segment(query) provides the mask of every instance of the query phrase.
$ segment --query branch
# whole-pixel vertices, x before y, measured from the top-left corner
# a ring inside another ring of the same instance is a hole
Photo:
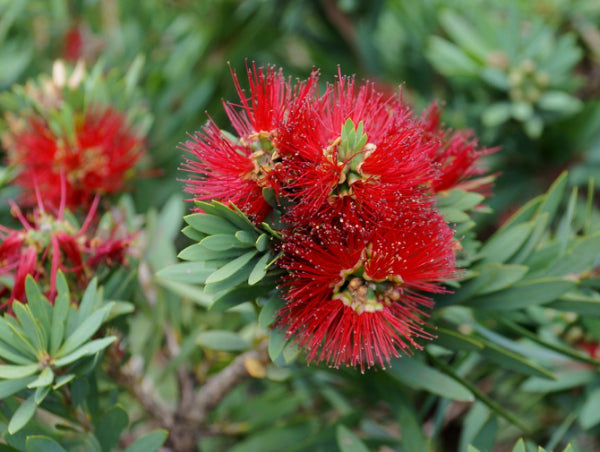
[[[254,363],[265,365],[271,362],[268,353],[268,341],[263,341],[256,349],[245,352],[232,361],[228,366],[208,379],[194,398],[191,409],[186,417],[190,420],[197,424],[203,425],[212,409],[216,407],[227,394],[236,386],[251,375],[247,368]]]

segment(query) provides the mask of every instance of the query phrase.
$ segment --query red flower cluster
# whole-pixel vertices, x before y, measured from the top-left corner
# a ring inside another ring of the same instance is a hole
[[[16,121],[8,121],[9,130],[3,134],[2,140],[7,152],[9,164],[14,165],[20,170],[14,183],[23,189],[22,203],[29,206],[36,204],[34,187],[38,187],[43,194],[46,205],[57,208],[61,200],[61,194],[59,180],[61,173],[65,175],[67,186],[66,204],[70,208],[90,205],[95,195],[122,192],[125,182],[142,153],[144,141],[131,130],[122,114],[110,108],[96,107],[84,112],[75,113],[71,123],[64,125],[52,125],[43,115],[34,114]]]
[[[234,73],[234,81],[241,101],[237,104],[229,103],[224,106],[238,137],[223,132],[212,120],[182,148],[192,155],[182,168],[190,173],[186,188],[195,200],[232,201],[257,224],[265,220],[282,232],[280,267],[288,271],[280,286],[287,305],[279,312],[276,327],[284,329],[290,338],[307,350],[308,361],[325,362],[333,366],[348,365],[366,367],[389,364],[391,358],[419,347],[415,339],[432,337],[424,329],[423,316],[433,303],[428,294],[443,291],[441,283],[456,276],[455,253],[459,246],[450,227],[435,208],[435,193],[459,186],[464,189],[479,188],[489,182],[477,165],[479,157],[489,151],[479,149],[469,132],[445,130],[440,124],[439,109],[434,105],[421,117],[416,117],[399,95],[386,97],[369,81],[358,85],[354,79],[341,76],[320,94],[317,87],[318,73],[314,71],[307,80],[293,83],[273,68],[257,68],[253,65],[248,71],[250,90],[245,94]]]
[[[81,227],[73,217],[64,210],[64,202],[57,211],[44,205],[40,198],[40,193],[37,189],[38,204],[27,219],[17,205],[12,204],[12,212],[22,225],[22,229],[11,229],[0,225],[0,277],[0,308],[11,310],[12,301],[18,300],[25,303],[25,278],[29,275],[46,285],[46,294],[52,302],[56,295],[56,279],[59,269],[67,275],[72,274],[82,290],[86,287],[97,269],[103,265],[118,265],[125,262],[127,250],[133,237],[125,231],[122,225],[116,224],[107,229],[93,228],[97,221],[95,217],[100,197],[95,198]]]

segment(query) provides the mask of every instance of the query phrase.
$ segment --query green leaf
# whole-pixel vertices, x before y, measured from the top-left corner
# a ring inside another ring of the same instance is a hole
[[[82,357],[92,355],[106,348],[117,339],[113,336],[109,336],[104,338],[93,340],[78,348],[77,348],[72,352],[68,354],[62,354],[60,359],[58,359],[53,363],[57,367],[62,367],[75,361]]]
[[[269,239],[268,235],[263,233],[256,240],[255,246],[258,251],[263,252],[267,250],[269,243]]]
[[[46,350],[46,336],[41,329],[40,322],[34,318],[29,307],[17,301],[12,303],[13,311],[22,327],[26,337],[36,350],[39,353]]]
[[[8,345],[1,341],[0,342],[0,357],[5,361],[11,362],[17,364],[32,364],[35,360],[22,355],[18,350]]]
[[[579,421],[581,425],[585,429],[589,429],[599,424],[600,422],[600,409],[597,408],[600,406],[600,388],[596,388],[587,396],[579,414]]]
[[[267,266],[272,257],[270,253],[266,253],[260,258],[252,270],[248,279],[248,284],[252,286],[253,285],[259,282],[266,276],[267,270]]]
[[[269,328],[275,321],[277,312],[285,305],[285,301],[281,299],[280,294],[275,294],[267,300],[263,306],[259,315],[258,320],[260,326],[265,329]]]
[[[196,242],[199,242],[206,237],[206,234],[204,234],[198,231],[192,227],[190,226],[185,226],[181,231],[185,236]]]
[[[79,325],[65,341],[56,354],[57,357],[63,357],[71,353],[94,335],[100,328],[107,314],[110,310],[110,303],[104,307],[94,312]]]
[[[579,274],[591,270],[597,266],[600,259],[600,232],[590,236],[577,240],[574,245],[570,248],[564,256],[560,256],[548,269],[542,273],[546,276],[563,276],[569,274]]]
[[[96,424],[95,436],[96,436],[101,446],[103,451],[110,451],[115,449],[118,444],[120,436],[128,425],[129,419],[127,412],[120,405],[116,405],[109,408],[100,418]]]
[[[203,289],[186,283],[159,278],[157,281],[160,285],[172,292],[184,298],[192,301],[202,307],[209,307],[213,300],[211,296],[205,293]]]
[[[26,447],[25,452],[67,452],[60,444],[53,439],[49,437],[38,435],[34,435],[30,436],[27,436],[26,443]]]
[[[42,386],[35,388],[34,395],[35,404],[40,405],[50,392],[52,388],[53,387],[49,385],[47,386]]]
[[[55,390],[68,383],[73,380],[76,376],[75,374],[66,374],[60,376],[56,378],[56,381],[52,388]]]
[[[251,286],[241,285],[230,290],[215,297],[210,307],[211,310],[224,311],[246,302],[252,301],[261,296],[265,296],[271,289],[263,286]]]
[[[475,77],[479,71],[479,65],[475,62],[457,46],[437,36],[433,36],[429,39],[429,43],[426,54],[428,59],[439,72],[447,76],[454,76]]]
[[[278,329],[272,329],[269,333],[268,353],[271,360],[274,361],[280,356],[287,342],[285,334],[282,330]]]
[[[166,440],[168,435],[168,431],[164,430],[155,430],[139,438],[132,444],[123,451],[125,452],[156,452],[163,445]]]
[[[253,247],[254,247],[258,236],[256,233],[244,230],[240,231],[235,232],[235,238],[241,243],[248,246]]]
[[[433,343],[435,344],[451,350],[458,350],[481,351],[484,347],[483,343],[482,343],[475,338],[465,335],[457,331],[450,330],[445,328],[440,327],[436,330],[437,338]]]
[[[77,313],[75,325],[76,327],[80,325],[89,318],[94,310],[97,294],[98,289],[97,284],[97,280],[95,277],[88,285],[84,293],[80,304],[78,308]]]
[[[45,367],[42,371],[36,380],[35,380],[26,387],[30,388],[34,388],[43,387],[51,385],[54,379],[54,373],[50,367]]]
[[[27,299],[27,304],[34,319],[39,323],[39,329],[44,338],[43,343],[47,344],[49,340],[49,336],[51,328],[50,320],[51,310],[51,306],[47,298],[43,295],[35,281],[30,275],[27,275],[25,284]]]
[[[210,250],[199,243],[190,246],[182,250],[178,255],[178,258],[189,261],[204,261],[228,259],[239,256],[241,249],[235,248],[220,251]]]
[[[428,355],[430,360],[449,377],[459,382],[463,385],[480,401],[486,405],[500,416],[504,417],[507,420],[525,431],[529,430],[512,412],[508,411],[487,395],[473,383],[459,375],[447,364],[431,355]]]
[[[510,369],[517,372],[533,376],[536,376],[552,380],[556,379],[555,378],[554,374],[546,369],[507,349],[492,343],[486,340],[481,339],[486,348],[482,355],[486,359],[495,362],[504,368]]]
[[[55,356],[55,354],[59,348],[64,338],[64,333],[66,326],[66,322],[70,304],[70,292],[65,278],[62,272],[58,272],[56,283],[58,295],[57,296],[52,311],[50,338],[50,346],[49,348],[50,356]]]
[[[196,202],[196,205],[206,212],[223,218],[236,227],[236,230],[247,230],[251,231],[256,229],[250,220],[232,203],[228,206],[222,203],[213,200],[211,203],[201,202]]]
[[[249,346],[248,342],[241,338],[238,334],[228,331],[211,330],[199,333],[196,339],[196,343],[201,346],[216,350],[225,351],[240,351],[247,350]]]
[[[512,110],[511,104],[508,102],[496,102],[491,105],[484,110],[481,116],[482,123],[489,128],[494,128],[500,125],[509,120],[511,116]]]
[[[4,399],[12,395],[17,393],[23,389],[27,387],[27,385],[36,379],[36,376],[29,376],[19,379],[15,379],[0,381],[0,400]]]
[[[0,365],[0,378],[7,379],[17,379],[21,378],[26,377],[35,373],[39,370],[38,364],[30,364],[26,365]]]
[[[34,398],[34,394],[31,394],[17,409],[11,418],[8,427],[8,431],[11,435],[14,434],[26,425],[31,419],[35,413],[37,406]]]
[[[499,230],[487,240],[480,250],[479,255],[483,257],[485,262],[495,262],[504,263],[514,255],[525,242],[533,230],[534,224],[531,220],[530,222],[522,223],[510,228]]]
[[[579,290],[574,290],[566,293],[559,298],[548,305],[550,308],[567,312],[574,312],[583,315],[597,316],[600,311],[600,294],[594,291],[590,291],[589,293]]]
[[[343,425],[341,424],[337,426],[336,434],[337,442],[340,452],[368,452],[369,450],[365,444],[351,431]]]
[[[563,171],[556,179],[548,190],[546,194],[541,197],[543,201],[536,213],[538,216],[544,213],[548,213],[548,221],[552,222],[564,197],[568,182],[568,173]]]
[[[540,278],[521,282],[507,289],[487,295],[477,297],[467,301],[466,304],[481,309],[486,309],[502,311],[507,310],[521,309],[531,306],[542,305],[555,300],[568,291],[576,288],[576,282],[568,279],[560,278]]]
[[[226,279],[233,275],[244,267],[257,253],[256,251],[250,251],[235,259],[231,261],[213,273],[207,278],[206,283],[207,284],[215,283]]]
[[[395,399],[398,401],[393,406],[397,407],[397,415],[399,424],[402,428],[401,437],[401,442],[405,451],[428,451],[427,440],[422,430],[422,424],[413,406],[414,405],[403,397]]]
[[[439,19],[442,26],[448,34],[458,45],[472,56],[482,63],[487,62],[489,55],[495,48],[486,45],[484,37],[478,33],[469,22],[459,15],[451,10],[447,9],[441,12]]]
[[[233,248],[245,247],[234,235],[224,234],[216,234],[214,235],[210,235],[204,238],[199,244],[203,247],[213,251],[227,251]]]
[[[560,370],[554,373],[555,380],[549,380],[544,378],[534,377],[529,378],[521,385],[520,389],[525,392],[542,393],[558,392],[560,391],[569,390],[579,386],[584,386],[592,382],[596,374],[595,370],[589,369],[575,369],[573,370]]]
[[[415,389],[422,389],[437,395],[454,400],[463,401],[473,401],[474,398],[471,392],[463,385],[434,368],[426,365],[414,358],[407,358],[395,359],[392,366],[386,371],[395,379]]]
[[[30,341],[25,336],[18,322],[12,317],[5,315],[4,319],[0,319],[0,339],[4,342],[9,344],[18,350],[24,358],[26,356],[32,358],[33,361],[37,362],[37,358],[38,350],[36,350]]]
[[[512,452],[527,452],[524,440],[521,438],[520,438],[515,445],[512,450]]]
[[[562,91],[547,91],[538,99],[537,104],[543,110],[561,113],[566,115],[575,113],[582,108],[583,104],[580,100]]]
[[[206,279],[215,269],[211,268],[200,262],[188,262],[184,263],[179,263],[168,266],[155,273],[158,277],[187,283],[202,284],[204,283]]]
[[[525,276],[529,269],[527,266],[496,263],[486,263],[472,269],[477,272],[476,276],[464,284],[461,289],[443,299],[441,303],[442,306],[461,303],[475,296],[491,293],[506,289],[519,281]]]
[[[521,264],[531,257],[532,253],[539,248],[540,241],[542,240],[547,232],[547,227],[549,223],[549,213],[545,212],[535,217],[533,221],[533,229],[531,234],[524,245],[521,248],[510,260],[511,263],[516,264]]]

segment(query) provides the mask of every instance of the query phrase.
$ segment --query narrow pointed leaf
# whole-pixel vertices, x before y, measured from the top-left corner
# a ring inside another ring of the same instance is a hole
[[[224,311],[246,302],[255,300],[258,296],[266,296],[270,289],[262,286],[251,286],[241,285],[234,288],[215,297],[210,307],[211,310]]]
[[[8,427],[8,431],[11,435],[14,434],[25,426],[31,419],[35,413],[37,406],[34,398],[34,394],[31,394],[17,409],[13,415],[9,423]]]
[[[336,434],[337,442],[340,452],[368,452],[369,450],[365,444],[350,430],[341,424],[337,427]]]
[[[60,444],[50,437],[36,435],[34,436],[28,436],[26,442],[26,447],[25,452],[38,452],[42,451],[47,452],[67,452]]]
[[[206,284],[210,284],[224,280],[228,278],[244,267],[257,253],[256,251],[250,251],[237,258],[230,262],[211,274],[206,280]]]
[[[27,385],[36,379],[36,376],[32,375],[24,378],[10,380],[0,381],[0,400],[17,393],[23,389],[27,388]]]
[[[266,253],[260,258],[254,267],[248,278],[248,284],[252,286],[253,285],[259,282],[263,279],[267,272],[267,265],[272,257],[270,253]]]
[[[208,235],[213,234],[221,234],[225,233],[234,234],[238,229],[228,221],[222,217],[205,213],[198,213],[185,216],[184,221],[196,230]]]
[[[509,310],[525,308],[531,306],[542,305],[555,300],[568,291],[576,288],[576,282],[568,279],[560,278],[540,278],[521,282],[505,290],[486,295],[480,296],[467,301],[468,305],[481,309],[498,310]]]
[[[201,346],[215,350],[228,351],[240,351],[247,350],[249,346],[248,342],[241,338],[238,334],[228,331],[211,330],[199,333],[196,338],[196,343]]]
[[[49,385],[47,386],[43,386],[37,387],[34,393],[34,398],[36,405],[40,405],[50,392],[51,388],[53,387]]]
[[[92,355],[108,347],[112,343],[117,339],[113,336],[108,337],[94,340],[78,348],[70,354],[63,355],[60,359],[57,359],[54,363],[56,367],[61,367],[70,364],[75,361],[82,357]]]
[[[393,364],[387,371],[391,376],[404,384],[416,389],[422,389],[427,391],[453,400],[464,401],[473,401],[474,398],[471,392],[462,384],[447,376],[438,370],[423,363],[415,359],[404,358],[394,360]]]
[[[157,277],[183,282],[199,284],[203,284],[208,276],[216,270],[213,268],[208,268],[201,262],[188,262],[184,263],[179,263],[171,265],[162,269],[156,273]]]
[[[28,388],[35,388],[40,387],[47,386],[51,385],[54,379],[54,373],[50,367],[45,367],[42,371],[38,377],[38,378],[28,385]]]
[[[213,251],[226,251],[237,248],[245,247],[234,235],[226,234],[216,234],[214,235],[210,235],[203,239],[199,244],[203,247]]]
[[[57,357],[63,357],[71,353],[96,333],[101,326],[107,314],[110,309],[110,305],[108,305],[103,308],[93,313],[86,319],[82,321],[82,322],[65,341],[56,354]]]
[[[70,292],[64,276],[61,271],[57,277],[57,286],[58,294],[53,307],[52,311],[49,352],[51,356],[54,356],[63,341],[66,324],[70,303]]]
[[[167,430],[155,430],[151,432],[146,434],[138,439],[124,450],[124,452],[156,452],[163,445],[167,438],[168,434]]]
[[[46,336],[42,331],[38,320],[34,318],[28,306],[22,304],[18,302],[14,302],[12,305],[14,313],[22,327],[26,337],[38,353],[41,351],[46,350]]]
[[[32,375],[37,372],[39,368],[38,364],[30,364],[28,365],[0,365],[0,378],[7,379],[15,379],[22,378],[27,376]]]

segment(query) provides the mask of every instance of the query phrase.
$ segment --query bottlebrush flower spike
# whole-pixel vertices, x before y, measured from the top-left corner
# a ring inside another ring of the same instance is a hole
[[[124,81],[113,73],[104,76],[101,67],[96,65],[88,75],[82,62],[71,68],[58,61],[54,66],[52,78],[42,77],[3,95],[0,100],[6,111],[0,136],[6,152],[7,163],[18,169],[14,183],[22,189],[21,205],[32,206],[36,205],[35,186],[43,192],[45,206],[57,208],[62,200],[70,210],[80,207],[87,209],[96,195],[103,195],[122,191],[135,172],[135,167],[143,155],[145,146],[143,123],[148,123],[148,118],[133,102],[123,109],[119,106],[130,97],[122,94]],[[66,198],[62,198],[59,180],[62,173],[66,179]]]
[[[341,75],[320,94],[316,88],[317,72],[313,72],[307,81],[291,84],[280,71],[252,67],[249,71],[249,95],[243,91],[235,74],[234,81],[241,103],[227,103],[225,108],[238,137],[222,131],[212,120],[181,148],[193,156],[182,166],[190,175],[186,188],[195,200],[215,201],[234,206],[269,232],[271,251],[281,257],[274,263],[266,261],[251,271],[273,277],[286,303],[273,324],[307,352],[307,360],[338,367],[344,365],[361,367],[387,366],[393,358],[420,348],[418,338],[430,338],[424,318],[433,304],[432,294],[444,292],[443,283],[457,276],[455,254],[461,247],[437,207],[438,192],[458,187],[469,189],[486,183],[477,160],[489,150],[480,150],[469,132],[445,130],[439,123],[439,112],[434,106],[419,119],[399,95],[384,96],[369,82],[359,83]],[[200,240],[189,257],[206,245],[223,242],[209,218],[198,223]],[[255,255],[240,256],[232,251],[245,240],[242,236],[231,240],[232,254],[240,257],[222,265],[227,270],[245,266]],[[276,287],[265,284],[266,296]],[[230,290],[245,290],[239,284]]]
[[[437,192],[454,188],[479,191],[483,194],[488,194],[495,176],[481,176],[488,171],[480,164],[480,158],[498,150],[498,148],[480,149],[475,138],[470,130],[461,130],[455,131],[444,128],[441,122],[441,109],[437,103],[433,103],[430,107],[423,112],[420,120],[431,140],[438,140],[438,145],[432,149],[431,157],[437,170],[437,175],[432,181],[432,190]]]
[[[143,140],[131,130],[122,114],[110,108],[95,107],[84,113],[76,113],[73,119],[72,136],[68,129],[52,127],[42,116],[34,115],[22,119],[24,124],[11,130],[3,135],[3,142],[8,152],[8,162],[20,169],[14,183],[23,189],[22,203],[29,206],[36,204],[34,187],[38,187],[44,194],[44,202],[49,206],[57,207],[61,200],[60,184],[57,183],[61,172],[65,174],[67,187],[65,204],[70,208],[89,206],[95,195],[118,193],[124,190],[125,183],[143,152]]]
[[[354,79],[344,77],[340,75],[338,81],[329,87],[320,98],[290,113],[288,121],[279,138],[279,144],[286,189],[286,195],[294,204],[287,219],[293,222],[295,218],[313,217],[320,209],[335,209],[342,198],[348,197],[361,207],[366,215],[372,215],[375,222],[381,219],[377,214],[386,211],[398,198],[419,196],[420,187],[433,178],[434,174],[430,159],[435,143],[431,140],[425,140],[420,126],[411,120],[411,111],[398,96],[385,97],[377,91],[374,85],[368,82],[356,87]]]
[[[190,177],[184,181],[187,183],[186,191],[192,195],[194,200],[217,200],[227,203],[231,201],[255,222],[260,223],[273,209],[263,198],[263,189],[272,189],[278,191],[279,183],[274,171],[280,159],[277,142],[281,127],[285,122],[291,103],[300,104],[315,91],[317,76],[315,71],[306,82],[299,82],[293,87],[290,81],[285,79],[281,70],[277,71],[272,67],[257,69],[254,64],[247,71],[250,87],[250,94],[246,95],[239,82],[237,75],[232,71],[234,83],[240,100],[240,104],[224,103],[226,112],[239,137],[233,137],[224,133],[211,120],[201,131],[193,135],[191,139],[182,145],[182,149],[193,156],[183,164],[182,169],[190,173]]]
[[[25,302],[24,280],[28,274],[45,286],[48,298],[52,301],[56,294],[56,277],[59,270],[71,275],[83,290],[92,278],[96,269],[102,265],[113,266],[126,262],[128,248],[133,238],[131,234],[126,234],[117,224],[106,235],[92,229],[96,222],[96,214],[99,198],[95,198],[84,222],[81,227],[76,221],[64,208],[64,202],[57,211],[43,204],[37,189],[38,205],[26,219],[17,204],[12,203],[12,213],[21,221],[22,229],[11,229],[0,226],[0,275],[8,279],[9,283],[0,280],[0,307],[9,309],[14,300]]]
[[[376,365],[385,367],[393,357],[421,348],[416,339],[433,337],[425,331],[422,316],[434,304],[424,293],[444,292],[439,283],[455,277],[455,264],[452,231],[437,212],[427,209],[404,212],[391,228],[381,228],[372,232],[346,222],[340,225],[322,224],[318,231],[312,233],[296,232],[284,237],[282,248],[283,256],[278,264],[289,272],[282,287],[287,304],[281,311],[277,324],[299,345],[306,350],[308,361],[325,362],[334,367],[342,365],[359,366],[361,370]]]

